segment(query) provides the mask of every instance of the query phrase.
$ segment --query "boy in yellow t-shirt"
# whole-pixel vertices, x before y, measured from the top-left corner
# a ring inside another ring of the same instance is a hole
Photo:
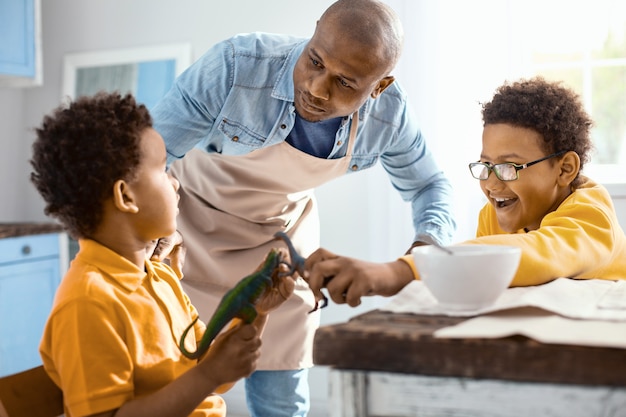
[[[254,372],[260,352],[260,335],[270,311],[292,294],[294,279],[287,277],[259,301],[257,318],[252,324],[234,326],[216,338],[205,356],[198,361],[188,359],[180,353],[178,342],[184,330],[199,315],[180,286],[181,273],[174,258],[171,267],[161,262],[148,260],[147,252],[155,240],[175,232],[179,183],[166,173],[166,152],[162,138],[153,128],[148,110],[129,95],[100,93],[92,97],[84,97],[57,109],[43,120],[33,147],[31,179],[46,202],[45,213],[59,219],[71,235],[79,240],[80,249],[58,289],[39,349],[46,370],[63,392],[66,416],[166,417],[185,416],[226,416],[226,407],[222,398],[214,394],[220,386],[231,383]],[[192,351],[205,330],[204,322],[198,321],[186,339],[186,349]]]
[[[626,237],[618,222],[612,201],[606,189],[580,174],[592,148],[590,136],[591,121],[577,94],[559,84],[538,77],[503,85],[498,88],[491,101],[483,104],[482,113],[484,125],[480,160],[469,164],[471,174],[477,179],[488,201],[480,213],[476,238],[462,243],[514,245],[523,249],[520,264],[511,286],[539,285],[561,277],[584,279],[594,278],[611,280],[626,279]],[[360,305],[360,297],[368,295],[392,296],[410,282],[420,278],[410,254],[394,262],[374,263],[336,255],[324,249],[319,249],[307,259],[308,281],[313,291],[319,296],[321,288],[326,287],[333,302]]]

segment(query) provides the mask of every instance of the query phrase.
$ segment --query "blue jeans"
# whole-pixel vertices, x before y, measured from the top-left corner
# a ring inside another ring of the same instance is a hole
[[[306,417],[310,407],[310,397],[308,379],[309,369],[277,371],[256,371],[249,377],[245,381],[246,400],[251,417]]]

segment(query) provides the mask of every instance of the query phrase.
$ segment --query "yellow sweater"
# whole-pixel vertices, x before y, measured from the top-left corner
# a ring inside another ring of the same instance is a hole
[[[544,217],[538,229],[527,233],[522,230],[515,233],[507,233],[499,227],[494,208],[490,203],[486,204],[480,212],[476,238],[461,244],[490,244],[518,246],[523,250],[519,268],[510,286],[526,286],[543,284],[560,277],[587,279],[595,278],[611,280],[626,279],[626,237],[618,222],[612,201],[606,189],[584,177],[584,183],[569,196],[563,202],[557,209]],[[420,279],[410,254],[401,258],[410,265],[417,279]]]

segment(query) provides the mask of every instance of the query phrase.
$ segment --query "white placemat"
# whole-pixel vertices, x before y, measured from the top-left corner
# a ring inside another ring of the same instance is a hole
[[[448,311],[441,308],[422,282],[416,281],[408,285],[380,310],[401,313],[428,314],[466,317],[475,316],[456,325],[437,330],[433,336],[444,338],[500,338],[517,334],[532,338],[543,343],[626,348],[626,281],[589,280],[559,279],[540,286],[510,288],[490,307],[472,311]]]
[[[523,307],[535,307],[570,318],[604,320],[626,321],[626,280],[614,281],[596,279],[580,280],[565,278],[559,278],[551,282],[537,286],[508,288],[493,305],[481,309],[469,311],[453,311],[442,308],[421,281],[411,282],[388,303],[379,309],[391,312],[469,317],[499,311]]]

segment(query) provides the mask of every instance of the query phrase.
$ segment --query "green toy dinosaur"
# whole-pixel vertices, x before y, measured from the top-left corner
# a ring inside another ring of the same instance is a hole
[[[230,290],[224,295],[209,322],[195,352],[188,351],[184,346],[184,342],[188,333],[197,321],[198,317],[187,327],[181,336],[179,343],[179,348],[184,356],[191,359],[196,359],[202,356],[208,349],[213,340],[231,320],[238,318],[246,323],[250,323],[258,316],[254,305],[266,291],[274,285],[273,276],[283,277],[292,275],[296,270],[303,277],[305,259],[296,251],[287,235],[282,232],[278,232],[274,235],[276,239],[282,239],[286,244],[290,254],[291,264],[286,262],[279,251],[275,249],[271,249],[260,269],[242,279]],[[277,270],[281,264],[287,265],[289,270],[279,274]]]

